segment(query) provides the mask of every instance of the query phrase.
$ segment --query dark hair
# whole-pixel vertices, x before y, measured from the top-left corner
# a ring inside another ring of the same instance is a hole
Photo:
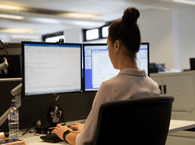
[[[139,10],[135,9],[137,8],[131,7],[133,8],[127,8],[124,12],[122,19],[116,21],[111,24],[109,28],[109,32],[108,36],[112,43],[113,43],[117,40],[120,40],[129,52],[129,55],[133,61],[135,60],[136,56],[136,54],[139,50],[141,42],[141,36],[139,28],[137,23],[137,19],[138,19],[140,15]]]

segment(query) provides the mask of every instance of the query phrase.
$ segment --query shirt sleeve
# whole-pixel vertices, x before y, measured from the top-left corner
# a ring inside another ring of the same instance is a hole
[[[81,133],[77,135],[76,141],[76,145],[90,144],[93,143],[94,139],[94,136],[97,125],[97,122],[99,109],[101,105],[102,104],[106,102],[111,101],[111,93],[109,87],[103,82],[100,87],[94,99],[93,103],[92,108],[85,122],[83,129]]]

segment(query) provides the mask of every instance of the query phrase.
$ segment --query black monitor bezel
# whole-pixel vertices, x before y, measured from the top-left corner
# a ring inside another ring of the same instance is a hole
[[[150,54],[149,56],[150,51],[149,42],[142,42],[140,46],[143,45],[147,45],[148,47],[147,46],[148,50],[147,53],[148,51],[148,71],[145,73],[149,74],[147,75],[150,76],[149,66],[150,60],[150,56],[149,58]]]
[[[82,45],[84,46],[82,47],[83,51],[82,49],[83,55],[82,53],[83,59],[83,92],[96,92],[99,90],[86,90],[85,87],[85,56],[84,58],[85,54],[84,55],[85,51],[84,50],[85,46],[98,46],[96,45],[102,46],[103,44],[103,46],[108,44],[106,43],[86,43]],[[149,58],[150,60],[149,55],[149,42],[142,42],[140,46],[143,45],[147,45],[148,47],[147,46],[148,50],[147,53],[148,51],[148,72],[145,73],[148,73],[148,77],[150,73],[149,70]]]
[[[55,42],[57,43],[47,42],[41,42],[27,41],[23,41],[21,42],[22,54],[22,95],[20,96],[25,97],[41,96],[50,95],[64,94],[71,93],[76,93],[83,92],[83,88],[82,83],[83,85],[82,72],[82,49],[83,51],[82,46],[82,44],[80,43],[61,43]],[[24,86],[25,82],[25,67],[24,63],[25,57],[23,54],[24,54],[24,45],[26,44],[44,44],[59,45],[75,45],[80,46],[80,60],[81,58],[80,63],[81,63],[80,66],[80,72],[81,76],[80,77],[81,89],[78,91],[62,92],[57,93],[53,93],[37,94],[29,95],[25,95],[25,84]]]
[[[85,54],[84,55],[85,51],[84,50],[85,46],[98,46],[96,45],[101,46],[105,46],[106,45],[107,47],[107,43],[86,43],[82,45],[84,46],[82,47],[83,51],[82,49],[83,55],[82,54],[83,58],[83,92],[97,92],[97,90],[86,90],[85,87],[85,56],[84,58]]]

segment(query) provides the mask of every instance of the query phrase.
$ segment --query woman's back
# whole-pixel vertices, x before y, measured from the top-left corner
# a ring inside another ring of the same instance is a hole
[[[157,83],[153,81],[150,77],[147,76],[144,70],[139,70],[127,68],[122,70],[121,70],[118,75],[111,79],[104,82],[107,87],[109,87],[110,93],[111,91],[111,96],[110,101],[122,100],[126,99],[135,98],[150,97],[155,96],[159,96],[160,92],[159,88]]]

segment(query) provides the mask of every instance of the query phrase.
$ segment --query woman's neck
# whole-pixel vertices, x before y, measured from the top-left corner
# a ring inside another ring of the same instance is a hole
[[[139,70],[139,69],[136,64],[121,64],[119,67],[120,70],[127,68],[129,68]]]
[[[138,70],[140,69],[138,68],[137,65],[135,61],[131,61],[133,60],[129,57],[122,55],[119,57],[118,65],[120,70],[127,68],[130,68]]]

